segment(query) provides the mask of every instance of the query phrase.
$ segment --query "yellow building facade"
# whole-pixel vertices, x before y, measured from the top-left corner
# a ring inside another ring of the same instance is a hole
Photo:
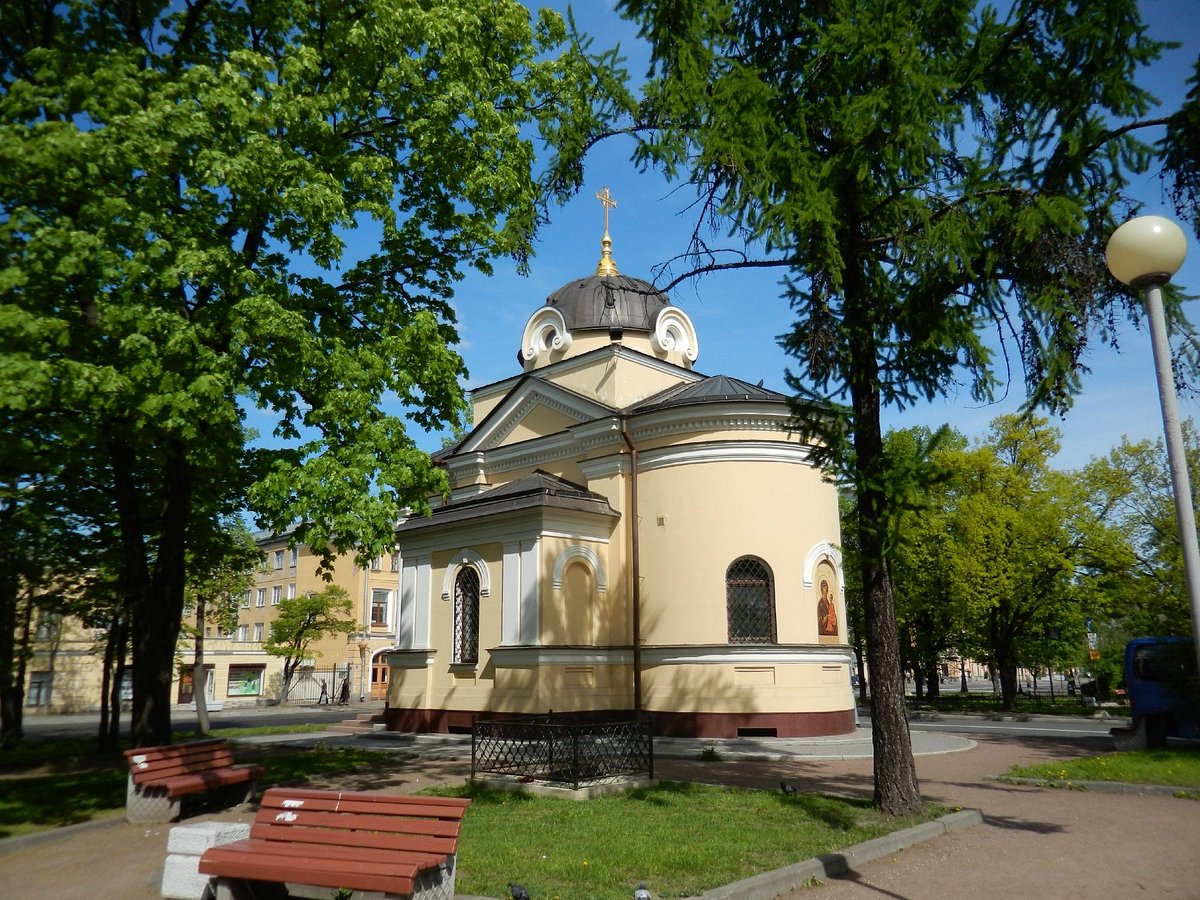
[[[240,597],[237,627],[227,634],[209,622],[203,626],[208,704],[253,705],[280,698],[283,660],[261,650],[280,604],[287,598],[324,590],[330,583],[343,587],[349,595],[359,627],[354,633],[326,636],[312,643],[312,663],[301,666],[289,690],[290,702],[318,702],[322,680],[330,699],[335,703],[345,687],[351,700],[383,700],[389,672],[381,654],[394,648],[398,588],[399,554],[377,557],[368,567],[358,567],[350,554],[337,558],[329,582],[318,571],[320,557],[306,547],[290,545],[289,535],[258,535],[258,545],[264,556],[264,565],[255,573],[253,585]],[[193,641],[182,640],[174,689],[177,704],[194,704],[192,679]]]
[[[452,493],[429,517],[408,519],[397,529],[401,555],[400,598],[386,714],[389,728],[408,731],[464,731],[477,716],[568,714],[576,720],[644,716],[657,734],[699,736],[774,735],[783,737],[847,733],[854,728],[836,489],[811,462],[810,449],[793,433],[787,396],[738,379],[697,373],[699,338],[689,317],[646,282],[617,273],[607,233],[597,274],[565,284],[528,318],[518,355],[523,371],[473,392],[474,427],[464,440],[436,457],[450,475]]]

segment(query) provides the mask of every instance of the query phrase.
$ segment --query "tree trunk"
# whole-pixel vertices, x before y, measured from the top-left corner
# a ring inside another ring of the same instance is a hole
[[[123,568],[130,605],[133,640],[133,705],[131,715],[131,740],[134,747],[169,743],[171,735],[170,690],[173,677],[176,645],[181,624],[184,593],[186,533],[191,501],[191,472],[182,446],[177,440],[169,443],[162,466],[162,515],[157,527],[157,545],[152,572],[147,563],[144,525],[134,473],[133,453],[128,443],[116,437],[111,445],[118,512],[121,523],[123,546]]]
[[[181,443],[172,440],[163,469],[164,503],[158,538],[158,544],[148,598],[135,611],[133,632],[134,696],[131,730],[135,746],[169,743],[171,735],[171,687],[174,673],[175,653],[182,621],[185,587],[187,525],[191,501],[191,472]]]
[[[202,735],[207,735],[211,727],[207,705],[207,681],[204,663],[204,639],[205,603],[202,599],[197,602],[196,619],[196,632],[192,673],[193,683],[193,696],[196,707],[198,732]]]
[[[871,704],[874,763],[874,804],[886,813],[897,816],[917,813],[922,807],[906,714],[904,685],[893,595],[885,562],[883,525],[888,501],[883,485],[883,451],[879,397],[876,385],[877,365],[869,300],[853,282],[857,275],[852,265],[847,268],[846,296],[852,359],[850,383],[854,413],[855,485],[858,495],[858,530],[868,636],[868,657],[872,687]]]
[[[0,514],[0,743],[17,740],[23,735],[23,679],[18,677],[17,619],[20,602],[20,580],[17,574],[17,548],[10,532],[17,514],[17,500],[7,500]],[[15,498],[17,493],[15,480],[8,486]]]

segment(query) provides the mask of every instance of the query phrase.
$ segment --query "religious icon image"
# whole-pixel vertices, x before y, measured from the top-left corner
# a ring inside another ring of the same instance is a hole
[[[821,595],[817,606],[818,618],[818,634],[823,635],[831,635],[836,636],[838,632],[838,619],[835,599],[831,596],[829,581],[822,578],[820,585]]]

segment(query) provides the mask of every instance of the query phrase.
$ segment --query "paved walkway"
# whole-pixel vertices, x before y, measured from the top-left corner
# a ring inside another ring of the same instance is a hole
[[[984,823],[855,867],[847,876],[783,896],[808,900],[904,900],[1019,897],[1071,900],[1117,900],[1142,894],[1162,898],[1200,898],[1200,804],[1163,795],[1093,793],[1004,784],[988,779],[1017,765],[1080,756],[1081,742],[1044,738],[976,738],[922,731],[914,725],[913,742],[924,797],[947,806],[981,809]],[[38,840],[0,842],[0,896],[137,900],[158,898],[168,827],[118,822],[66,830]],[[870,797],[873,786],[869,731],[861,728],[853,737],[790,741],[745,738],[729,742],[656,740],[656,773],[658,777],[775,789],[783,779],[803,790]],[[398,756],[395,765],[338,778],[336,786],[348,789],[387,789],[410,793],[438,783],[463,780],[469,770],[462,739],[377,735],[335,740],[419,750],[420,759]],[[715,744],[720,760],[698,760],[699,748]],[[315,735],[254,738],[258,741],[311,741]],[[246,820],[245,812],[227,811],[202,818]],[[1099,739],[1090,750],[1105,749]]]

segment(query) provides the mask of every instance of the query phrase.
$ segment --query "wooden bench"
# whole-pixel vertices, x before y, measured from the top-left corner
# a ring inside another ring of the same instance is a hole
[[[273,897],[329,898],[332,892],[344,888],[363,900],[414,898],[421,900],[449,900],[453,899],[457,840],[469,799],[404,796],[375,792],[350,792],[274,787],[265,792],[249,838],[207,849],[200,859],[199,873],[216,876],[216,900]]]
[[[126,817],[131,822],[167,822],[179,817],[183,797],[238,786],[246,787],[239,802],[244,802],[253,790],[255,780],[265,771],[259,765],[236,765],[228,742],[222,739],[209,739],[174,745],[136,748],[125,752],[129,767],[126,807]]]

